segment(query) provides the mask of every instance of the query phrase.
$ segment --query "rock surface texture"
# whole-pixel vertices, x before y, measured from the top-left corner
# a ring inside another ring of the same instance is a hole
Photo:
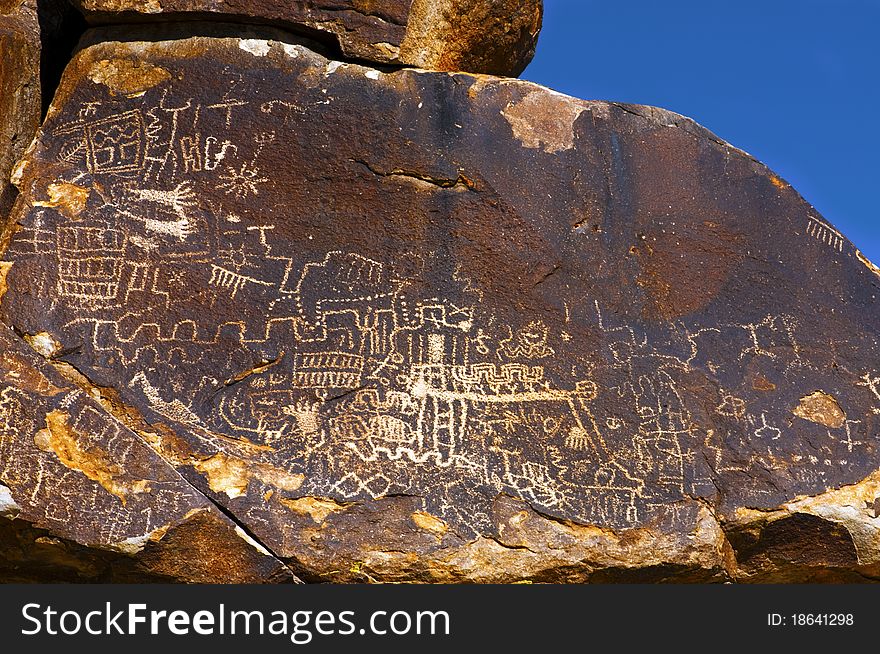
[[[0,481],[0,577],[5,582],[28,581],[36,577],[45,582],[82,581],[178,581],[202,583],[279,581],[295,579],[290,570],[226,517],[211,502],[189,484],[138,435],[121,424],[102,408],[103,398],[79,380],[75,371],[61,364],[50,365],[5,325],[0,330]],[[44,335],[27,340],[39,353]]]
[[[87,578],[128,579],[140,574],[187,580],[294,580],[352,582],[862,581],[880,579],[880,301],[880,272],[789,186],[762,165],[682,116],[654,108],[578,100],[514,79],[409,69],[386,71],[327,59],[297,41],[195,37],[161,42],[103,42],[83,48],[68,65],[36,144],[17,168],[20,199],[0,241],[0,319],[4,324],[0,407],[0,507],[16,521],[0,522],[0,566],[38,579],[44,566]],[[242,561],[226,568],[205,559],[194,573],[180,563],[210,537],[214,549]],[[213,531],[188,526],[209,520]]]
[[[31,2],[23,3],[19,0],[0,0],[0,219],[5,219],[14,201],[15,189],[9,182],[14,164],[21,156],[36,133],[40,119],[40,33],[35,4]]]
[[[515,76],[521,73],[533,56],[542,18],[542,0],[324,0],[320,2],[309,0],[130,0],[74,0],[88,19],[95,24],[166,20],[238,20],[253,24],[270,24],[335,44],[345,57],[384,64],[404,64],[445,71],[456,71]]]

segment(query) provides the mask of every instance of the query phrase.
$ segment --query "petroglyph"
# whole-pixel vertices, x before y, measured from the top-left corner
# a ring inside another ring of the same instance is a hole
[[[760,426],[753,431],[755,437],[763,439],[778,440],[782,435],[782,431],[772,424],[768,422],[766,414],[762,413],[760,418],[761,422]]]
[[[866,373],[856,385],[867,387],[875,399],[877,405],[872,408],[873,413],[880,415],[880,376],[875,377],[870,373]]]
[[[238,557],[236,528],[134,433],[121,424],[87,393],[72,387],[53,367],[25,345],[6,326],[0,325],[0,464],[0,519],[17,518],[20,524],[50,530],[46,541],[56,543],[70,553],[72,563],[80,560],[70,581],[106,580],[120,574],[137,559],[140,572],[132,578],[200,581],[226,579],[259,580],[260,557],[276,570],[279,562],[265,552],[255,559],[239,559],[232,575],[223,568]],[[212,546],[222,551],[223,562],[215,566],[196,553],[206,529]],[[161,541],[169,536],[184,551],[178,564],[173,553],[162,553]],[[27,559],[16,559],[16,574],[27,575]],[[190,527],[180,528],[195,519],[198,535],[187,536]],[[126,554],[102,564],[107,552]],[[77,559],[81,547],[88,558]],[[46,563],[36,565],[45,573]]]
[[[631,345],[648,343],[628,327],[610,327],[598,311],[595,325],[609,337],[612,366],[632,379],[610,387],[583,376],[564,374],[558,355],[570,342],[540,319],[500,329],[496,318],[475,303],[474,283],[458,272],[448,281],[457,301],[415,296],[391,264],[359,254],[337,250],[299,261],[279,256],[280,274],[265,266],[247,264],[251,256],[283,250],[274,225],[222,227],[227,235],[238,233],[243,246],[237,264],[194,263],[173,256],[161,269],[163,282],[124,254],[134,233],[81,220],[61,223],[57,288],[80,311],[77,324],[90,330],[93,348],[128,364],[128,387],[161,417],[186,429],[214,453],[191,464],[206,478],[209,489],[233,499],[247,495],[251,485],[348,500],[417,490],[417,478],[431,468],[448,480],[450,492],[459,492],[455,479],[523,497],[539,506],[625,524],[637,524],[670,497],[684,497],[713,473],[701,470],[695,447],[709,447],[719,468],[723,457],[710,429],[699,428],[676,381],[700,355],[699,334],[712,335],[719,330],[694,330],[688,359],[645,353],[646,370],[632,358]],[[212,323],[194,315],[174,324],[149,324],[127,313],[117,300],[140,292],[160,307],[166,298],[148,290],[163,287],[173,294],[175,281],[194,274],[218,294],[211,304],[235,301],[242,295],[261,297],[267,307],[287,308],[269,318],[265,330],[231,319]],[[178,365],[203,370],[200,358],[186,354],[193,346],[208,354],[228,338],[245,347],[272,347],[282,332],[285,350],[252,367],[252,374],[202,374],[202,384],[172,398],[158,384],[156,371],[142,362],[178,359]],[[778,359],[781,345],[796,354],[792,320],[770,317],[761,323],[729,326],[741,334],[742,354]],[[593,404],[603,394],[629,399],[635,417],[597,416]],[[717,415],[740,421],[747,417],[747,403],[730,393],[719,397]],[[762,412],[751,428],[755,439],[778,442],[784,433]],[[168,196],[143,191],[142,197],[174,207],[176,197],[190,198],[191,186],[179,183]],[[433,510],[465,531],[450,499]],[[84,287],[87,272],[91,281],[102,272],[101,286]],[[100,268],[73,267],[75,261],[101,262]]]
[[[78,155],[84,155],[88,170],[93,173],[121,173],[138,171],[143,168],[146,135],[143,114],[138,110],[131,110],[91,120],[80,119],[74,122],[58,127],[55,132],[58,136],[70,135],[77,137],[68,142],[61,156],[64,160],[71,161]]]
[[[842,234],[826,223],[815,217],[810,217],[806,230],[807,234],[835,250],[839,252],[843,251],[845,240]]]

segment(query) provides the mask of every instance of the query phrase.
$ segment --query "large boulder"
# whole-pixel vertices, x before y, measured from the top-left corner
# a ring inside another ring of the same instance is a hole
[[[851,580],[880,577],[878,417],[880,413],[880,272],[777,175],[690,120],[659,109],[571,99],[530,83],[491,77],[403,70],[392,73],[326,59],[298,43],[203,37],[163,42],[104,42],[79,52],[66,71],[36,146],[19,169],[22,200],[8,230],[0,318],[53,365],[71,369],[104,409],[305,579],[331,581],[597,581]],[[9,487],[20,510],[38,513],[45,498]],[[142,479],[136,454],[115,459],[131,478]],[[41,413],[24,411],[43,430]]]
[[[345,57],[383,64],[402,64],[443,71],[462,71],[509,76],[518,76],[533,57],[542,18],[542,0],[328,0],[317,2],[309,0],[154,0],[73,0],[93,24],[205,20],[238,21],[254,25],[265,24],[288,29],[333,44]]]

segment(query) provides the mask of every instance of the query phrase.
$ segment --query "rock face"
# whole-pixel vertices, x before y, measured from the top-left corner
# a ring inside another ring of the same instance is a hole
[[[77,470],[84,445],[57,452],[51,424],[77,431],[86,396],[28,386],[40,407],[0,411],[0,418],[21,415],[7,458],[29,453],[55,466],[33,474],[39,485],[74,476],[110,504],[165,506],[150,495],[125,490],[163,470],[172,489],[183,476],[307,581],[681,581],[858,580],[880,577],[878,421],[880,417],[880,271],[768,169],[687,119],[658,109],[576,100],[518,80],[407,70],[390,73],[325,59],[298,43],[196,37],[157,43],[104,42],[81,51],[68,67],[36,146],[20,168],[22,201],[7,230],[0,318],[46,359],[72,374],[133,445],[111,458],[124,476],[104,483]],[[105,542],[146,534],[191,510],[203,495],[172,490],[181,497],[166,514],[126,521]],[[29,486],[14,486],[0,469],[18,510],[39,519],[47,501]]]
[[[15,194],[15,189],[9,182],[14,164],[30,143],[39,125],[40,117],[40,32],[34,3],[17,0],[0,0],[0,217],[5,218],[10,210]]]
[[[43,581],[167,581],[252,583],[295,579],[287,568],[254,541],[189,484],[140,437],[105,412],[99,395],[66,379],[79,377],[70,367],[55,364],[69,374],[63,375],[26,345],[5,325],[0,328],[0,478],[0,573],[4,582],[29,581],[36,577]],[[50,337],[41,334],[27,340],[34,349],[44,353]]]
[[[519,75],[533,57],[542,17],[542,0],[534,0],[334,0],[318,2],[300,0],[227,0],[221,3],[210,0],[74,0],[91,22],[98,24],[138,21],[177,20],[232,20],[287,28],[310,37],[335,43],[345,57],[385,64],[403,64],[444,71],[457,71],[514,76]]]

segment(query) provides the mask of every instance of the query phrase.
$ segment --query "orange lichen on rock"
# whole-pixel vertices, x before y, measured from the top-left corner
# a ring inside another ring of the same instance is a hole
[[[80,472],[90,479],[97,482],[106,490],[117,497],[125,504],[127,496],[132,493],[142,493],[149,490],[148,480],[124,481],[124,469],[119,465],[111,461],[106,451],[96,446],[87,445],[84,437],[75,430],[68,422],[70,418],[69,414],[59,410],[54,410],[45,415],[46,427],[35,434],[34,441],[38,448],[46,452],[54,453],[65,467]]]
[[[320,524],[332,513],[343,510],[346,505],[330,498],[312,497],[302,497],[295,499],[280,498],[280,502],[286,507],[297,513],[309,515],[314,522]]]
[[[224,493],[230,498],[235,498],[246,494],[248,484],[252,478],[256,478],[281,490],[292,491],[300,487],[305,477],[301,474],[293,474],[267,464],[250,463],[240,458],[218,453],[210,457],[193,463],[196,470],[206,477],[210,490],[219,493]]]
[[[8,288],[6,280],[9,273],[12,267],[13,263],[11,262],[0,261],[0,299],[1,301]]]
[[[62,214],[70,218],[74,218],[80,214],[85,208],[90,194],[90,190],[71,183],[63,182],[59,182],[48,185],[46,192],[49,199],[33,202],[34,206],[53,208],[57,208]]]
[[[844,426],[846,422],[846,415],[835,398],[821,391],[817,391],[802,398],[799,405],[793,411],[794,415],[813,422],[832,428],[839,428]]]
[[[418,511],[413,513],[411,517],[416,526],[423,530],[430,532],[438,536],[444,535],[448,530],[448,525],[442,520],[426,512]]]
[[[111,94],[120,94],[130,96],[136,96],[157,85],[171,78],[170,73],[163,68],[140,61],[121,59],[101,60],[93,65],[89,73],[89,78],[93,83],[106,85]]]

